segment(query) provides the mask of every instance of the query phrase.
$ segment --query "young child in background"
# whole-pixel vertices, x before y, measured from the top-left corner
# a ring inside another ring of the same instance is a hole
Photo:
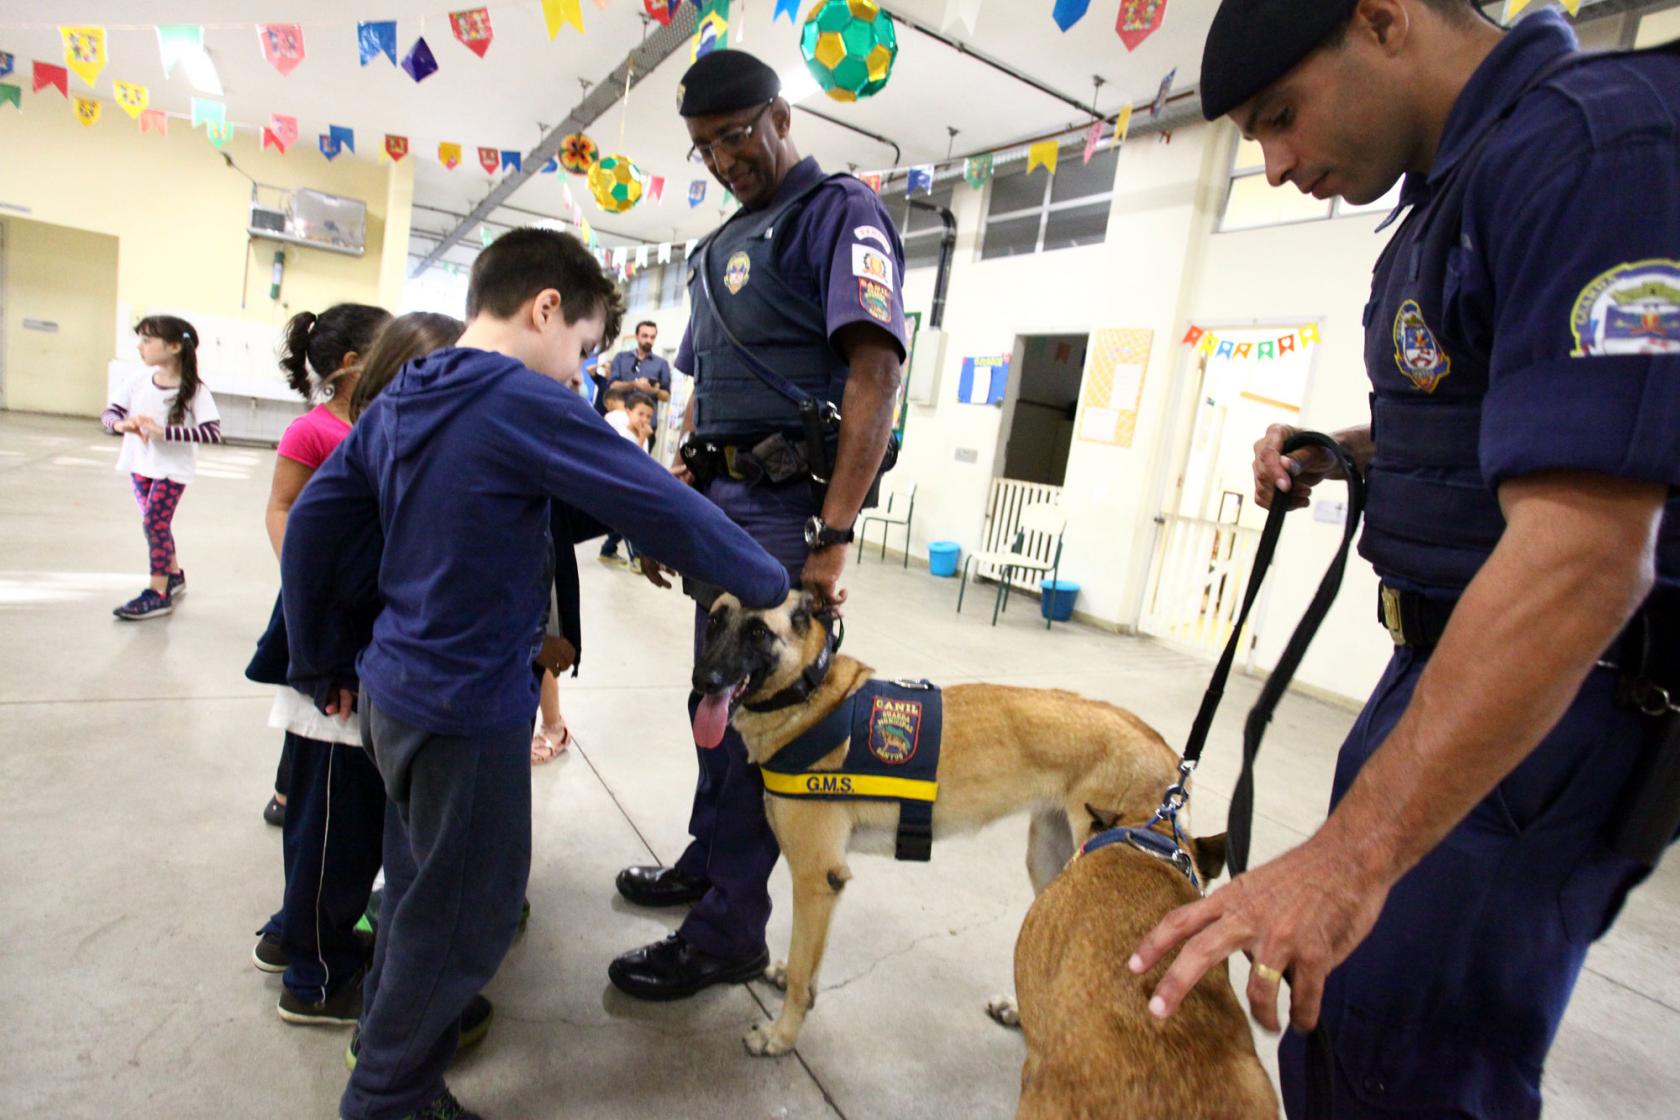
[[[616,432],[635,443],[640,448],[646,448],[652,435],[656,406],[652,397],[621,382],[614,382],[604,393],[605,419]],[[615,532],[608,535],[602,543],[598,559],[609,566],[623,564],[633,569],[637,566],[638,556],[634,543],[627,544],[628,561],[620,560],[617,549],[623,537]]]
[[[140,359],[149,369],[130,378],[119,389],[100,419],[107,430],[124,436],[115,470],[129,473],[148,545],[150,584],[140,595],[112,611],[119,620],[141,620],[168,615],[186,591],[186,580],[178,558],[171,527],[183,491],[196,475],[197,444],[222,442],[218,412],[210,391],[200,382],[196,354],[199,335],[189,322],[173,316],[148,316],[135,325]]]
[[[284,728],[292,769],[284,831],[284,890],[282,906],[261,931],[252,956],[259,970],[284,973],[277,1014],[291,1024],[353,1025],[362,1008],[361,978],[369,947],[355,932],[380,865],[386,796],[379,772],[362,746],[360,722],[355,713],[340,721],[319,711],[310,696],[286,685],[289,653],[283,617],[277,609],[246,676],[279,686],[269,724]],[[285,517],[302,486],[350,430],[350,423],[405,362],[455,342],[464,324],[448,316],[420,313],[389,320],[358,358],[357,373],[337,378],[331,401],[293,423],[282,440],[276,472],[276,494],[285,498],[277,527],[271,500],[269,527],[279,556]],[[462,1024],[465,1032],[489,1027],[489,1004],[484,1000],[473,1022]],[[308,467],[295,487],[281,491],[282,469]],[[331,406],[331,421],[311,436],[306,422]],[[335,329],[334,309],[322,315],[316,331]],[[372,618],[345,619],[370,633]]]
[[[350,430],[350,400],[358,378],[361,356],[367,352],[376,334],[391,320],[390,312],[375,306],[340,302],[318,315],[305,311],[294,315],[286,325],[279,362],[290,387],[307,402],[322,401],[289,426],[279,444],[265,522],[273,550],[279,555],[287,513],[311,475]],[[289,737],[283,746],[275,781],[275,790],[263,814],[266,822],[283,827],[293,766],[293,752]],[[283,727],[278,707],[269,724]],[[282,701],[292,690],[281,687]]]

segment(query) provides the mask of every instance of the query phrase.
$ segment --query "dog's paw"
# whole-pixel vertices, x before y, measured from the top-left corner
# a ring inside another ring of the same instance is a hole
[[[1012,1028],[1018,1027],[1020,1022],[1018,1006],[1014,996],[1000,995],[992,998],[988,1003],[986,1009],[988,1016],[1001,1025]]]
[[[749,1054],[755,1056],[781,1056],[791,1051],[792,1047],[791,1043],[781,1041],[774,1030],[773,1024],[761,1024],[753,1025],[744,1036],[743,1041]]]
[[[763,979],[778,989],[785,992],[788,984],[788,968],[786,960],[779,960],[765,969]]]

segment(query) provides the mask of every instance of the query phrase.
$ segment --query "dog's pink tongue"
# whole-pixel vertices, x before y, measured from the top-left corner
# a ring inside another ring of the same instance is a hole
[[[724,736],[730,716],[731,693],[727,691],[702,696],[693,718],[693,734],[698,747],[709,749],[717,747]]]

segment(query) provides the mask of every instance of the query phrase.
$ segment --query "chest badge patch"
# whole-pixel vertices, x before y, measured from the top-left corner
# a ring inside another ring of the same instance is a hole
[[[1451,359],[1442,349],[1434,333],[1427,324],[1417,301],[1408,298],[1399,306],[1393,326],[1396,366],[1418,389],[1431,394],[1443,379],[1451,373]]]
[[[737,252],[727,260],[724,275],[724,284],[731,294],[737,294],[750,280],[750,258],[746,252]]]
[[[1576,346],[1571,356],[1680,353],[1680,260],[1650,259],[1623,264],[1602,273],[1584,288],[1574,304],[1570,324]]]
[[[893,318],[892,295],[886,287],[877,281],[867,278],[858,278],[860,304],[870,317],[880,322],[890,324]]]
[[[877,696],[874,700],[869,723],[868,749],[875,758],[887,765],[905,765],[915,755],[919,742],[923,706],[920,701],[903,700]]]

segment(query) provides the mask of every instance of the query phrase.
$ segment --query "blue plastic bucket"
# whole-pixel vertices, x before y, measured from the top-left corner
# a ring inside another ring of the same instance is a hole
[[[959,543],[948,541],[938,541],[929,543],[929,570],[932,575],[949,578],[957,575],[961,549]]]
[[[1041,582],[1041,616],[1047,619],[1065,622],[1071,619],[1080,587],[1079,583],[1063,580],[1046,580]]]

